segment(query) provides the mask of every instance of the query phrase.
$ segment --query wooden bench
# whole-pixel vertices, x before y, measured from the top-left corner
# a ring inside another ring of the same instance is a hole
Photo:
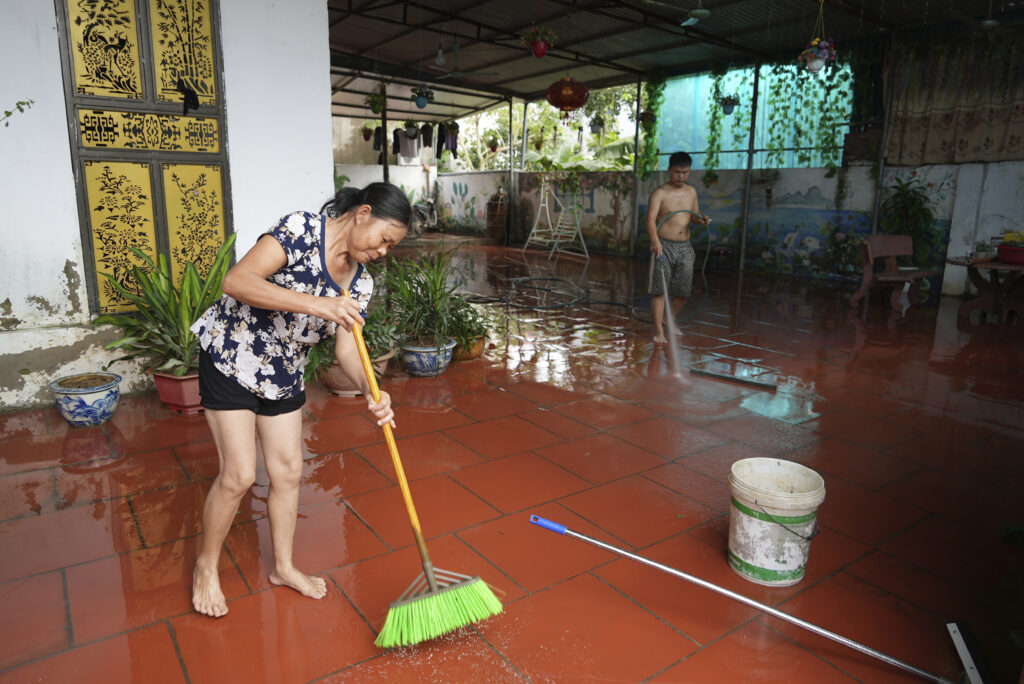
[[[911,268],[902,268],[897,265],[897,256],[913,256],[913,244],[912,237],[908,235],[870,235],[861,240],[860,245],[863,279],[861,286],[849,299],[850,306],[855,307],[871,288],[878,286],[891,286],[890,302],[892,309],[900,309],[899,300],[905,285],[910,283],[909,298],[914,303],[922,279],[940,274],[938,270]],[[879,259],[884,259],[883,268],[876,272],[874,263]]]

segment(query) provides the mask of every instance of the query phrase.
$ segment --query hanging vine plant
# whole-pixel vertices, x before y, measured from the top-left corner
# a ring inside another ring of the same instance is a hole
[[[640,117],[640,124],[643,135],[638,161],[638,173],[642,179],[647,179],[658,168],[658,142],[657,138],[658,124],[658,117],[663,100],[664,92],[666,83],[663,75],[651,73],[643,89],[643,113],[649,115]]]
[[[701,178],[703,184],[708,187],[718,182],[717,170],[719,166],[722,140],[722,120],[724,113],[719,103],[723,96],[723,81],[725,77],[726,70],[713,70],[713,75],[711,96],[708,101],[707,113],[708,117],[707,148],[704,163],[704,172]]]

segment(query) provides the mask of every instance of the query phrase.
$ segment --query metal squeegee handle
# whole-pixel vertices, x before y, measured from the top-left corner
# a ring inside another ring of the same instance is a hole
[[[906,662],[769,606],[699,578],[572,530],[563,525],[532,514],[529,522],[561,535],[568,535],[643,564],[681,578],[745,604],[766,613],[887,663],[939,684],[957,684],[954,681],[928,672]]]

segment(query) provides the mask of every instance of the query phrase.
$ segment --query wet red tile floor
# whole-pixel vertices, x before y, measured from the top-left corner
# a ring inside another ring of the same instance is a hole
[[[421,570],[387,450],[361,403],[309,388],[303,442],[306,463],[295,543],[296,563],[328,581],[328,596],[316,602],[266,581],[272,560],[265,470],[241,506],[222,555],[221,576],[231,612],[217,620],[192,613],[189,592],[205,494],[218,469],[205,418],[173,415],[150,393],[124,397],[112,421],[97,429],[70,429],[52,407],[0,414],[0,681],[223,682],[910,682],[923,680],[698,585],[528,523],[532,513],[781,610],[945,677],[958,679],[961,667],[945,625],[955,619],[969,622],[996,682],[1017,682],[1024,652],[1024,326],[957,322],[958,299],[936,297],[902,316],[890,316],[881,294],[856,311],[845,300],[856,284],[710,273],[681,314],[681,337],[669,348],[652,345],[644,290],[645,263],[597,256],[590,260],[465,245],[457,256],[494,327],[483,359],[454,364],[438,378],[412,378],[392,369],[383,384],[396,401],[398,443],[436,566],[482,577],[504,602],[504,614],[423,645],[382,652],[372,645],[390,603]],[[827,490],[804,579],[792,587],[764,587],[737,575],[726,563],[732,462],[758,455],[795,461],[821,473]],[[692,364],[778,385],[776,389],[676,370]]]

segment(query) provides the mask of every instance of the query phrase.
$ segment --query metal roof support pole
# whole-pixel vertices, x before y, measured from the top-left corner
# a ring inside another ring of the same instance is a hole
[[[751,189],[755,150],[757,118],[757,109],[761,63],[757,62],[754,66],[755,71],[753,85],[753,91],[751,105],[751,117],[748,144],[748,155],[741,227],[739,270],[742,274],[745,262],[745,251],[749,220]]]
[[[381,122],[382,126],[381,145],[381,151],[383,163],[383,180],[385,183],[389,182],[389,155],[391,144],[388,134],[387,103],[386,85],[382,80],[380,84],[381,91],[384,95],[384,99],[381,111]]]
[[[635,120],[634,147],[633,188],[633,209],[634,225],[631,231],[629,246],[629,253],[631,257],[635,252],[637,237],[637,233],[639,229],[639,169],[638,165],[640,153],[640,121],[641,101],[642,77],[638,76],[637,80]]]
[[[511,96],[508,101],[509,126],[508,127],[508,170],[507,195],[506,200],[507,204],[506,223],[504,234],[503,244],[507,246],[509,242],[509,234],[516,218],[515,209],[516,204],[513,200],[514,180],[514,171],[513,136],[514,132],[513,119],[513,106]]]
[[[523,103],[523,120],[522,135],[521,150],[519,170],[524,172],[525,168],[525,157],[527,148],[528,126],[528,120],[527,118],[529,102],[525,101]]]

